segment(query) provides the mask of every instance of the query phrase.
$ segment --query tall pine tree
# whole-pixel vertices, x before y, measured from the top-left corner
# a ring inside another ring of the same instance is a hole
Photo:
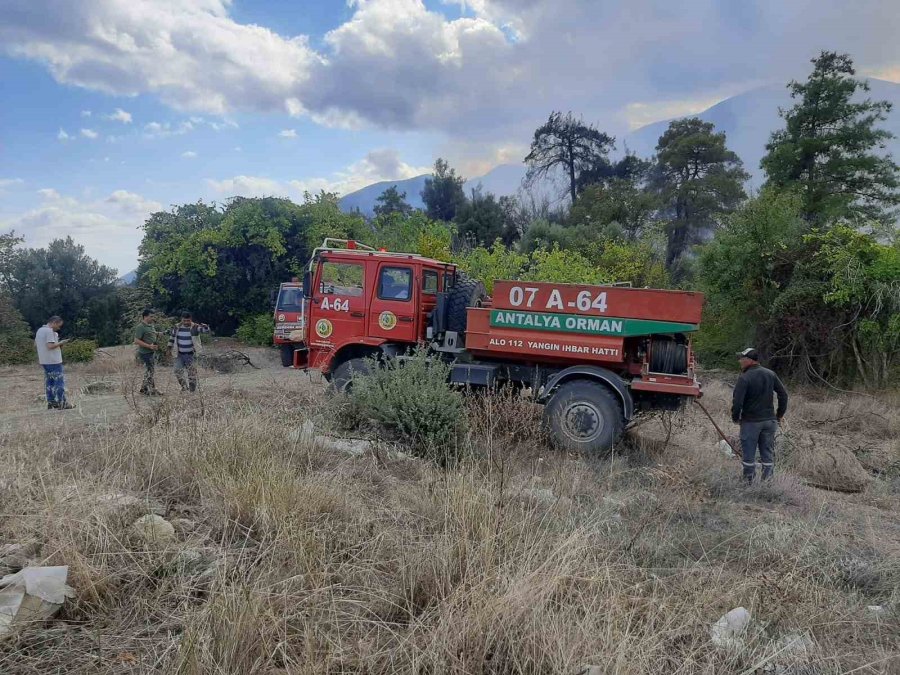
[[[768,152],[761,162],[771,186],[797,190],[802,197],[804,217],[812,224],[825,225],[843,219],[858,222],[869,220],[892,221],[892,209],[900,202],[898,191],[898,166],[882,151],[892,134],[876,127],[891,111],[891,103],[884,101],[860,100],[856,93],[870,90],[867,82],[856,79],[852,60],[849,55],[823,51],[813,62],[813,71],[805,83],[791,82],[788,86],[796,103],[792,109],[780,111],[786,127],[773,133],[766,147]]]

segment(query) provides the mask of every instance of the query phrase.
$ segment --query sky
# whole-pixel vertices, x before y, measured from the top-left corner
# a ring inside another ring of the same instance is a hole
[[[438,156],[445,157],[466,177],[480,176],[499,164],[522,162],[533,132],[553,110],[571,110],[618,138],[643,124],[701,111],[720,100],[764,84],[805,78],[812,57],[823,48],[851,53],[860,72],[900,83],[900,5],[894,0],[626,0],[163,0],[0,0],[0,232],[16,230],[30,246],[43,246],[56,237],[73,236],[94,257],[124,273],[136,267],[141,225],[150,212],[201,199],[221,203],[233,196],[279,195],[301,200],[304,192],[325,189],[345,194],[376,181],[405,179],[426,172]]]

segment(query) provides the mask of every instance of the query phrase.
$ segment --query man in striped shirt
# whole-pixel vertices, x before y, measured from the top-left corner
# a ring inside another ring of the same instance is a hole
[[[200,333],[209,333],[209,327],[205,324],[197,324],[192,321],[192,316],[190,312],[183,312],[181,322],[172,329],[169,341],[169,349],[173,350],[175,357],[175,374],[183,391],[195,392],[197,388],[197,370],[195,360],[196,353],[195,340],[199,341]],[[187,370],[187,377],[184,376]]]

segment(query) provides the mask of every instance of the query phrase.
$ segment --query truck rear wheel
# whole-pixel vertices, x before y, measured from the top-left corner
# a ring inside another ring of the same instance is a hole
[[[281,362],[283,367],[289,367],[293,366],[294,360],[294,349],[293,345],[289,344],[284,344],[280,346]]]
[[[450,291],[447,303],[447,330],[461,334],[465,332],[467,325],[467,307],[480,307],[486,295],[486,289],[482,283],[459,272],[456,283]]]
[[[543,417],[545,426],[549,429],[556,444],[565,450],[575,450],[589,454],[605,453],[612,449],[623,433],[625,422],[621,406],[614,393],[600,383],[584,380],[576,380],[562,384],[546,404]]]
[[[367,375],[371,372],[369,359],[363,358],[352,358],[340,364],[333,372],[331,378],[331,385],[335,391],[342,393],[348,393],[352,387],[352,381],[355,376],[362,375]]]

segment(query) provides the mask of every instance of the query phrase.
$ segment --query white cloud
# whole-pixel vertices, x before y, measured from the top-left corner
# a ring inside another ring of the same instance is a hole
[[[284,181],[266,177],[241,175],[221,180],[208,179],[207,182],[213,190],[225,196],[244,196],[251,197],[274,196],[290,197],[296,199],[301,198],[305,192],[316,193],[323,190],[344,195],[376,182],[410,178],[431,171],[430,167],[413,166],[401,160],[398,152],[393,149],[379,149],[368,153],[365,157],[342,170],[327,176],[288,180]]]
[[[728,89],[722,91],[687,99],[678,99],[628,103],[625,107],[623,115],[631,131],[654,122],[697,114],[726,99],[740,92],[740,90]]]
[[[104,116],[107,120],[119,122],[123,124],[132,124],[132,115],[120,108],[116,108],[114,112],[110,114]]]
[[[82,110],[80,114],[82,118],[90,118],[92,115],[92,111],[90,110]]]
[[[145,138],[162,138],[179,135],[182,135],[194,130],[194,123],[189,120],[185,120],[174,125],[168,122],[162,123],[154,121],[146,124],[143,129]]]
[[[0,178],[0,193],[1,193],[12,188],[16,188],[24,185],[25,181],[20,178]]]
[[[182,159],[183,158],[188,159],[193,159],[197,157],[199,155],[194,151],[186,151],[181,154]]]
[[[57,135],[57,139],[61,141],[67,141],[71,139],[72,138],[64,129],[60,128]]]
[[[151,212],[161,210],[163,205],[131,192],[119,189],[101,200],[80,199],[61,195],[51,187],[38,191],[44,201],[38,207],[0,222],[0,229],[14,229],[25,237],[26,245],[38,247],[46,246],[53,239],[71,236],[80,244],[84,245],[87,253],[101,262],[123,271],[133,270],[137,261],[137,248],[142,236],[140,227]]]
[[[294,139],[297,138],[297,133],[295,129],[286,129],[279,132],[278,136],[282,138]]]
[[[322,125],[350,128],[365,126],[440,131],[457,138],[505,143],[528,136],[552,109],[573,110],[617,135],[639,122],[693,107],[693,103],[727,87],[738,88],[760,80],[785,82],[808,72],[808,59],[824,45],[852,53],[861,71],[893,77],[900,59],[900,13],[886,0],[859,0],[851,13],[840,0],[798,0],[794,2],[730,3],[690,0],[676,5],[667,0],[635,0],[625,4],[592,0],[443,0],[466,11],[455,19],[428,8],[423,0],[349,0],[350,18],[325,35],[317,52],[306,36],[286,37],[264,27],[239,23],[231,16],[232,0],[101,0],[61,3],[50,0],[9,0],[15,9],[0,26],[0,43],[8,54],[44,63],[58,81],[118,95],[154,94],[175,109],[221,116],[241,109],[307,116]],[[210,128],[227,128],[228,122],[209,122]]]
[[[48,201],[54,201],[60,199],[61,197],[60,193],[56,190],[52,188],[44,188],[37,191],[38,194],[44,199]]]
[[[264,177],[239,175],[232,178],[221,180],[208,179],[207,182],[213,190],[227,196],[263,197],[268,196],[278,196],[287,197],[291,190],[279,181]]]
[[[98,132],[88,128],[82,128],[80,131],[80,135],[85,138],[93,140],[97,139],[99,136]]]

